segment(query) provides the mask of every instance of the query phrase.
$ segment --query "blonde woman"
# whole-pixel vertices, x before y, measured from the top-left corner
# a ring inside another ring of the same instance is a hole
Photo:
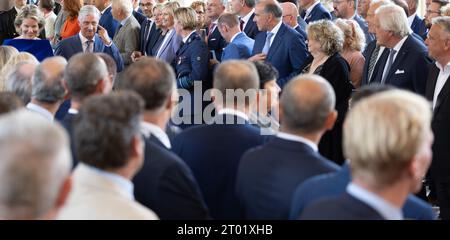
[[[365,59],[362,53],[365,46],[365,38],[364,34],[362,30],[356,21],[352,20],[336,19],[335,23],[342,31],[344,35],[344,41],[343,48],[340,52],[341,56],[347,61],[350,66],[350,79],[352,83],[355,88],[359,88],[361,84],[362,75],[365,62]]]
[[[0,72],[0,91],[5,91],[5,85],[6,77],[14,68],[19,62],[29,62],[34,64],[37,65],[39,64],[39,61],[31,54],[27,52],[21,52],[14,55],[10,58],[7,61],[3,67]]]

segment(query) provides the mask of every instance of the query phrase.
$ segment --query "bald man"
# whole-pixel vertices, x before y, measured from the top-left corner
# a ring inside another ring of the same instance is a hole
[[[59,56],[45,59],[36,69],[32,81],[32,89],[31,102],[26,105],[27,109],[39,113],[47,119],[52,122],[55,114],[63,100],[65,95],[65,89],[63,83],[63,75],[67,62],[64,58]]]
[[[302,37],[304,42],[307,38],[307,35],[305,31],[301,28],[298,22],[298,10],[296,5],[290,2],[285,2],[280,4],[280,5],[282,9],[282,22],[296,30]]]

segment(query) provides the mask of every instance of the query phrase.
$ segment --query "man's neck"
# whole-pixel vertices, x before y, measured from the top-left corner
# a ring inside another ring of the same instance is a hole
[[[244,17],[252,11],[252,8],[246,7],[248,6],[243,6],[243,7],[239,13],[238,15],[241,17]]]
[[[347,19],[351,19],[354,15],[355,16],[356,13],[354,9],[351,9],[351,10],[347,12],[347,15],[343,18]]]
[[[394,206],[400,209],[402,208],[405,202],[407,197],[410,193],[408,189],[409,189],[408,183],[405,181],[400,181],[383,186],[375,186],[374,184],[370,184],[362,180],[355,177],[353,181],[355,184],[377,195]]]
[[[445,54],[441,59],[436,59],[436,60],[441,66],[445,67],[450,61],[450,53]]]
[[[395,47],[402,39],[402,38],[397,37],[393,37],[385,46],[386,48],[390,48],[391,49]]]
[[[312,1],[311,3],[305,6],[304,5],[304,10],[306,10],[316,3],[316,1]]]
[[[231,30],[230,30],[229,34],[225,40],[228,42],[226,43],[230,43],[233,37],[239,33],[241,31],[237,29],[233,29]]]
[[[59,102],[55,103],[46,103],[41,101],[35,100],[37,99],[32,99],[31,102],[32,103],[37,105],[45,109],[54,115],[57,111],[59,107],[60,103]]]
[[[268,30],[267,31],[269,32],[273,30],[281,20],[280,21],[274,20],[273,22],[269,23]]]
[[[76,100],[72,98],[71,101],[71,105],[70,109],[71,108],[78,110],[80,109],[82,105],[81,101]]]
[[[304,133],[300,131],[290,129],[285,126],[281,125],[280,131],[286,133],[302,137],[311,141],[317,145],[318,145],[322,135],[323,135],[323,131],[318,132],[314,133]]]
[[[164,132],[166,127],[168,120],[165,116],[168,115],[162,111],[155,112],[149,111],[144,111],[143,116],[143,121],[146,122],[156,125],[162,129]]]

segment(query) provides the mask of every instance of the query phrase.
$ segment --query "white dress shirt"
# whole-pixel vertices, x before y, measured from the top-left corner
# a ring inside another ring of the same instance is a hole
[[[398,42],[394,47],[395,53],[393,58],[393,62],[391,63],[394,63],[397,56],[404,43],[409,36],[410,35],[407,35]],[[388,59],[384,68],[382,78],[384,78],[385,74],[389,74],[385,71],[387,71],[387,66],[389,63],[389,59]],[[389,71],[392,71],[394,69],[389,69]],[[381,49],[380,48],[380,53],[382,53]]]
[[[273,33],[273,35],[270,41],[270,46],[271,46],[282,24],[282,21],[281,21],[269,32]]]
[[[158,126],[154,124],[147,122],[141,121],[141,126],[140,124],[141,132],[146,138],[147,138],[151,136],[152,135],[156,137],[166,148],[171,149],[171,144],[168,135]]]
[[[434,110],[439,94],[444,86],[450,75],[450,62],[448,62],[446,66],[443,66],[437,62],[436,61],[436,65],[440,71],[437,79],[433,97],[433,101],[432,105],[433,109]]]
[[[38,113],[40,114],[51,122],[55,121],[54,120],[54,117],[52,113],[46,109],[38,105],[31,102],[29,102],[26,106],[27,109]]]
[[[253,14],[255,10],[253,8],[249,13],[240,19],[240,20],[244,21],[243,27],[242,30],[243,32],[243,28],[244,30],[246,26],[250,19],[252,14]]]
[[[79,36],[82,44],[83,52],[86,52],[86,49],[88,45],[87,43],[89,40],[90,39],[85,38],[81,33],[80,31]],[[90,45],[90,52],[93,53],[94,51],[94,42],[95,36],[94,39],[91,40],[92,42]]]
[[[346,189],[347,193],[359,200],[363,202],[371,207],[382,216],[385,220],[403,220],[403,215],[401,209],[398,208],[377,195],[351,182],[348,185]]]
[[[314,7],[320,3],[320,1],[316,1],[315,3],[310,6],[310,7],[306,9],[306,13],[304,19],[305,20],[307,19],[311,12],[314,8]]]

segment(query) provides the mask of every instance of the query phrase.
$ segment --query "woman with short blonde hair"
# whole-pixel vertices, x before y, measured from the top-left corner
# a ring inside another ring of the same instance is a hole
[[[14,22],[16,30],[20,36],[16,39],[37,39],[40,33],[45,25],[45,21],[44,17],[42,13],[37,6],[33,5],[26,5],[22,10],[16,17]]]

